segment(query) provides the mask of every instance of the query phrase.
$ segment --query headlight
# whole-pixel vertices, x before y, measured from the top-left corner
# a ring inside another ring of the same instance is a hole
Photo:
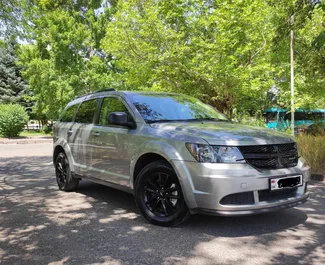
[[[186,143],[186,146],[188,150],[192,155],[198,162],[215,163],[246,163],[244,158],[241,153],[237,147],[218,146],[214,146],[198,144]]]

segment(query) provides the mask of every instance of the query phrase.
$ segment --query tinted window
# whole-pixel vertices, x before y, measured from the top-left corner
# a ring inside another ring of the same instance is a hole
[[[300,121],[309,120],[307,113],[303,112],[295,112],[294,117],[295,115],[295,121]],[[285,120],[287,120],[291,121],[291,112],[287,112],[289,113],[286,113],[285,118]]]
[[[74,117],[78,106],[80,105],[78,104],[74,105],[73,105],[67,108],[63,113],[60,120],[62,122],[73,122]]]
[[[137,109],[140,113],[144,120],[149,123],[153,122],[166,121],[181,121],[200,120],[204,119],[209,120],[221,120],[226,121],[227,119],[224,115],[220,113],[210,106],[203,103],[199,100],[194,98],[182,95],[162,94],[155,94],[130,94],[130,98]]]
[[[91,123],[93,122],[93,118],[96,111],[98,99],[94,99],[92,100],[86,101],[82,103],[78,111],[75,121],[81,123]]]
[[[111,97],[112,98],[104,98],[102,104],[99,120],[99,125],[109,125],[108,118],[109,114],[112,112],[124,112],[128,114],[129,114],[128,110],[121,100],[120,99]]]
[[[273,122],[277,120],[277,113],[275,112],[268,112],[265,114],[266,122]]]
[[[324,113],[320,112],[310,112],[312,113],[308,113],[308,119],[311,120],[317,120],[315,121],[320,120],[324,120]]]

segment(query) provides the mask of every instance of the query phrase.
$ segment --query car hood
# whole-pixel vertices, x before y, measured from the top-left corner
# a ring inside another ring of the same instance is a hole
[[[198,137],[202,138],[210,144],[213,145],[229,145],[233,146],[252,145],[260,145],[277,144],[290,143],[295,141],[293,138],[285,134],[273,130],[239,124],[240,123],[222,122],[168,122],[164,123],[159,123],[151,124],[151,127],[162,130],[168,130],[170,134],[179,133],[193,137]]]

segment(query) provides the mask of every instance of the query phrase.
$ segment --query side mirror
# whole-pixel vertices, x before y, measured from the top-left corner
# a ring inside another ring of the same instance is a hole
[[[111,113],[110,113],[108,118],[109,124],[117,125],[122,126],[123,126],[127,127],[131,129],[135,129],[136,128],[136,124],[133,122],[129,122],[128,119],[128,115],[124,112],[113,112]]]

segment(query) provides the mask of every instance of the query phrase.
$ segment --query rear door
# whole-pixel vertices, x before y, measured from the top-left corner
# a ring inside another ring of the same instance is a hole
[[[75,136],[72,129],[74,124],[74,119],[80,103],[76,103],[76,104],[68,106],[64,111],[60,118],[57,122],[55,126],[55,132],[54,137],[55,137],[54,141],[56,141],[56,139],[65,139],[67,142],[70,149],[71,151],[71,145]],[[74,161],[70,161],[70,163],[74,163]]]
[[[82,101],[75,118],[75,122],[69,131],[70,135],[69,140],[72,153],[75,163],[75,167],[76,173],[83,175],[85,172],[87,165],[87,158],[86,160],[87,152],[87,144],[92,129],[94,125],[94,120],[99,100],[96,98],[93,99]]]
[[[117,96],[112,96],[103,98],[100,110],[99,116],[94,127],[91,130],[88,144],[90,147],[91,152],[89,154],[89,175],[105,181],[125,186],[129,186],[131,154],[128,147],[130,135],[134,133],[134,130],[125,127],[109,124],[108,117],[111,112],[124,112],[128,114],[130,121],[133,119],[129,108],[122,98]]]

